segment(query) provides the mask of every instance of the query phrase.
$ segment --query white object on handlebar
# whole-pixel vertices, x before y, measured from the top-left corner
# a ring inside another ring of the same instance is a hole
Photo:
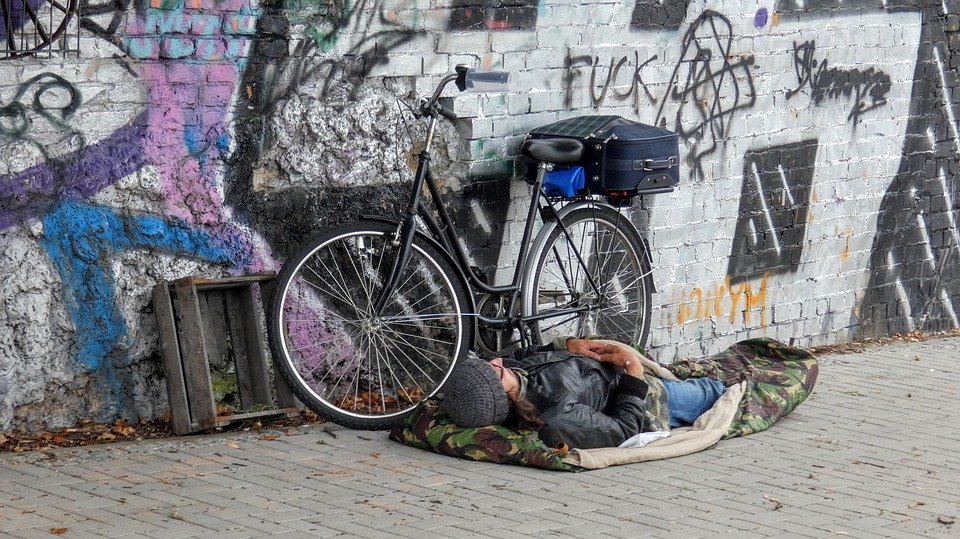
[[[464,78],[466,92],[486,92],[507,91],[510,77],[510,73],[501,71],[483,70],[469,69]]]

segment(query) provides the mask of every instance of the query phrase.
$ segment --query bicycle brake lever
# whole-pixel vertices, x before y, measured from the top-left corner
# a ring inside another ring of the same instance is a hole
[[[415,117],[420,118],[429,115],[429,104],[430,100],[426,97],[420,97],[417,101],[414,113]]]

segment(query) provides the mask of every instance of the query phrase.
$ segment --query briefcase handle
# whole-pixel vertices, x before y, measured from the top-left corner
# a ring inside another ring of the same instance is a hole
[[[677,161],[677,157],[673,156],[666,159],[646,159],[633,161],[633,170],[638,170],[651,171],[661,169],[666,169],[674,167]]]

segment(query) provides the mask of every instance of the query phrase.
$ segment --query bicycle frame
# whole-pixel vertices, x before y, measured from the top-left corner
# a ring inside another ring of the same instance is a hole
[[[486,293],[508,295],[509,299],[507,312],[512,312],[512,307],[518,300],[531,243],[537,213],[556,216],[558,212],[549,199],[543,196],[542,189],[545,172],[550,166],[542,163],[533,187],[515,269],[511,282],[506,285],[489,285],[470,270],[470,262],[453,224],[432,174],[430,150],[437,121],[437,117],[431,117],[424,149],[418,156],[418,166],[406,208],[393,240],[393,245],[399,249],[381,292],[374,304],[376,315],[380,312],[395,290],[399,276],[407,264],[414,235],[417,229],[417,218],[421,218],[436,241],[450,254],[472,289]],[[590,306],[582,306],[525,317],[508,316],[491,318],[475,313],[479,322],[491,329],[506,329],[516,325],[521,326],[544,319],[580,313],[589,310]],[[422,200],[422,191],[425,183],[441,223],[435,220]],[[597,285],[588,274],[589,285],[597,292]],[[563,223],[559,222],[563,235],[570,236]],[[576,252],[579,264],[586,265],[579,252]],[[546,202],[545,206],[540,203],[541,196]],[[526,338],[521,330],[521,340]]]
[[[468,257],[457,235],[431,171],[431,149],[438,120],[441,115],[455,119],[453,114],[443,109],[437,102],[445,86],[454,80],[462,91],[466,72],[458,67],[457,73],[443,78],[432,97],[420,103],[420,111],[430,119],[424,147],[418,156],[418,164],[406,209],[394,235],[392,245],[399,250],[386,277],[383,288],[374,302],[374,315],[380,315],[398,285],[398,279],[408,263],[413,239],[417,231],[417,218],[422,219],[435,240],[446,250],[467,280],[472,292],[478,289],[484,293],[510,295],[506,312],[511,313],[521,291],[537,212],[557,219],[557,210],[542,189],[546,172],[553,167],[547,163],[541,163],[533,188],[513,277],[509,285],[489,285],[471,271]],[[591,306],[582,306],[530,316],[491,318],[474,313],[478,320],[487,327],[495,329],[506,329],[517,325],[521,330],[523,325],[549,318],[579,313],[589,310]],[[424,183],[429,190],[434,207],[444,228],[438,224],[421,200]],[[587,272],[588,281],[595,294],[600,292],[592,276]],[[564,235],[569,239],[569,233],[561,219],[558,223]],[[587,266],[578,250],[576,255],[579,265]],[[525,332],[521,331],[521,340],[526,340]],[[541,197],[546,201],[546,207],[540,204]]]
[[[540,207],[538,197],[532,196],[518,256],[518,262],[511,284],[499,286],[490,285],[482,281],[469,269],[470,265],[467,255],[454,229],[453,224],[432,174],[430,166],[433,136],[438,119],[431,116],[425,147],[418,156],[418,165],[407,205],[393,241],[394,246],[399,247],[399,252],[391,269],[381,293],[374,303],[375,310],[378,315],[394,290],[399,276],[409,259],[410,248],[417,225],[416,218],[422,219],[433,237],[451,254],[472,288],[491,294],[511,294],[511,301],[515,301],[521,283],[522,271],[533,230],[535,216]],[[426,184],[435,209],[445,230],[443,230],[421,201],[423,184]],[[543,180],[543,174],[539,174],[534,189],[538,192]],[[499,320],[481,318],[484,323],[497,324]]]

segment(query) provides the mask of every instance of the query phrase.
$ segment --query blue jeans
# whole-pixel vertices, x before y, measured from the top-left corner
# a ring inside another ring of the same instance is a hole
[[[723,394],[725,387],[723,383],[709,378],[693,378],[683,381],[660,380],[664,383],[667,396],[670,428],[691,425],[699,416],[712,407],[718,398]]]

